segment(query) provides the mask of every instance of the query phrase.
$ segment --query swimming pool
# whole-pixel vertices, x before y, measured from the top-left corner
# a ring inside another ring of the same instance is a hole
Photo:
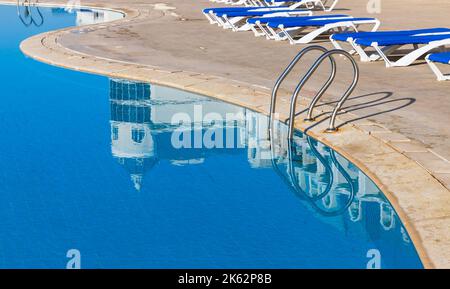
[[[0,108],[0,233],[0,268],[65,268],[72,265],[73,257],[79,255],[81,268],[364,268],[378,265],[382,268],[417,268],[422,266],[408,235],[392,207],[379,190],[360,170],[329,148],[298,132],[293,143],[286,142],[284,125],[277,123],[278,135],[269,146],[267,131],[267,117],[250,110],[191,93],[153,85],[86,74],[54,67],[25,58],[18,48],[22,40],[37,33],[89,21],[94,15],[86,11],[70,14],[61,9],[40,8],[44,21],[42,25],[24,25],[13,6],[0,6],[0,47],[2,67],[2,104]]]

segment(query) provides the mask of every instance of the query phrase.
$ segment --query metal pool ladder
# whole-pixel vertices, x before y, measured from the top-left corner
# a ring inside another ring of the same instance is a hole
[[[36,0],[32,4],[32,0],[17,0],[17,3],[16,8],[18,16],[21,22],[27,27],[33,25],[37,27],[41,27],[44,23],[44,17],[40,10],[38,5],[40,1]],[[25,9],[25,18],[23,16],[20,9],[21,7]],[[37,19],[35,16],[36,14],[33,14],[32,10],[30,9],[34,8],[37,12]],[[28,22],[26,19],[29,18]]]
[[[353,68],[353,81],[337,103],[332,112],[327,132],[334,132],[338,130],[335,125],[336,117],[342,106],[354,90],[359,80],[359,69],[357,63],[349,53],[343,50],[338,49],[328,50],[322,46],[314,45],[302,49],[294,58],[279,77],[273,87],[271,99],[269,121],[269,129],[272,134],[273,130],[273,120],[276,107],[277,95],[280,85],[303,56],[309,52],[314,51],[322,51],[323,53],[312,65],[297,85],[291,98],[290,102],[289,125],[289,130],[288,135],[291,140],[293,138],[296,106],[297,100],[300,92],[306,83],[325,59],[329,58],[331,65],[331,71],[328,79],[312,100],[308,108],[307,118],[304,120],[313,121],[314,119],[312,115],[314,107],[333,82],[334,82],[336,74],[336,63],[333,57],[335,55],[340,55],[345,57],[350,60]]]

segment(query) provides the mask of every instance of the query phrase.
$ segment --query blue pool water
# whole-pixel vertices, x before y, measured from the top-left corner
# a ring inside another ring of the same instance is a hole
[[[18,19],[15,6],[0,6],[0,41],[1,81],[0,130],[0,268],[65,268],[78,263],[83,268],[364,268],[378,265],[382,268],[413,268],[422,267],[412,242],[390,204],[375,185],[353,165],[323,145],[298,133],[293,143],[286,142],[284,126],[277,124],[277,135],[269,147],[266,133],[267,119],[258,113],[201,96],[153,85],[91,75],[57,68],[28,59],[19,50],[19,42],[34,34],[87,21],[90,16],[65,13],[60,9],[40,8],[45,22],[39,27],[33,24],[27,27]]]

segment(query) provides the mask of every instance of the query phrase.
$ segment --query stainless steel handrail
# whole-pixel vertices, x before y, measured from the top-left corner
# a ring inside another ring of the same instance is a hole
[[[329,165],[327,161],[319,152],[314,146],[312,142],[312,138],[310,136],[306,136],[307,141],[310,148],[313,154],[319,161],[323,166],[325,168],[325,172],[328,177],[328,181],[325,188],[323,192],[318,194],[319,195],[312,197],[308,197],[313,201],[324,198],[331,191],[332,185],[334,181],[334,177],[331,166]],[[293,160],[294,159],[293,154],[294,144],[293,146],[294,140],[290,139],[288,142],[288,150],[289,172],[290,176],[293,181],[293,183],[298,184],[298,180],[295,176]]]
[[[305,48],[300,51],[293,59],[278,78],[272,90],[272,94],[271,98],[269,120],[269,135],[273,130],[273,120],[276,108],[277,93],[281,84],[287,76],[292,70],[301,58],[307,53],[311,51],[317,50],[321,51],[325,53],[329,50],[321,46],[317,45],[313,45]],[[325,91],[326,91],[333,81],[335,76],[336,71],[336,67],[334,59],[330,55],[330,59],[332,67],[332,71],[328,80],[314,98],[320,98]]]
[[[354,73],[353,76],[353,80],[351,84],[339,101],[335,107],[332,113],[327,131],[332,132],[337,130],[335,126],[335,122],[338,111],[342,108],[343,103],[346,101],[353,91],[357,84],[359,79],[359,69],[356,62],[350,54],[343,50],[335,49],[326,52],[320,56],[312,66],[301,80],[297,86],[291,98],[290,106],[289,123],[289,129],[288,136],[292,139],[294,130],[294,126],[296,105],[299,94],[303,87],[313,74],[326,58],[332,59],[332,56],[338,54],[344,56],[349,59],[352,64],[353,69]],[[308,117],[312,120],[312,111],[314,107],[322,95],[323,95],[324,90],[321,95],[314,97],[314,98],[308,110]],[[331,82],[334,80],[333,78]],[[328,86],[331,84],[330,82]]]
[[[281,171],[275,159],[273,139],[271,137],[271,156],[272,166],[274,170],[293,191],[297,196],[302,197],[307,200],[314,209],[319,213],[325,216],[336,216],[341,214],[350,207],[356,196],[356,190],[355,185],[352,179],[337,159],[335,153],[331,148],[330,153],[331,160],[338,170],[344,177],[349,186],[349,197],[344,206],[336,210],[328,211],[318,206],[316,202],[324,199],[331,191],[334,180],[334,176],[330,165],[327,161],[318,151],[314,146],[311,137],[306,136],[308,144],[314,155],[324,166],[329,179],[325,189],[319,195],[311,196],[301,187],[298,179],[294,171],[293,145],[294,139],[288,139],[287,174],[288,179],[286,179],[284,174]]]
[[[338,170],[344,177],[349,186],[349,197],[347,201],[344,206],[337,210],[331,211],[326,211],[320,208],[315,202],[323,199],[330,193],[334,180],[334,176],[332,172],[331,168],[325,159],[317,150],[312,142],[312,138],[310,136],[306,136],[309,145],[313,153],[325,167],[325,168],[330,170],[331,178],[328,183],[326,188],[323,193],[314,197],[309,196],[299,185],[299,181],[295,174],[293,170],[293,162],[292,155],[290,155],[289,164],[289,175],[296,191],[301,193],[305,197],[306,197],[317,211],[323,215],[328,216],[334,216],[342,214],[350,206],[354,199],[356,194],[355,186],[352,179],[337,159],[334,150],[331,149],[330,152],[331,161]],[[294,141],[291,139],[288,142],[290,143]]]

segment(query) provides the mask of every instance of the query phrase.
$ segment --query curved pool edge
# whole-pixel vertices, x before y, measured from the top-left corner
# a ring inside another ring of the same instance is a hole
[[[375,137],[359,126],[355,125],[346,125],[336,134],[323,133],[325,121],[311,129],[303,122],[297,122],[296,127],[315,138],[334,149],[352,162],[368,176],[372,179],[392,204],[409,234],[425,268],[450,268],[450,261],[445,254],[450,247],[444,240],[450,214],[445,205],[449,203],[449,191],[425,169],[386,143]],[[172,87],[208,96],[245,107],[262,113],[267,114],[270,91],[264,88],[224,78],[186,71],[167,71],[161,68],[96,57],[65,48],[57,40],[66,33],[86,28],[101,29],[111,25],[120,25],[145,16],[140,11],[123,7],[108,7],[108,9],[125,13],[125,18],[111,22],[80,27],[75,27],[52,31],[34,36],[23,41],[20,47],[24,54],[36,60],[60,67],[117,78],[125,78]],[[100,9],[107,7],[92,4],[85,7]],[[45,2],[50,6],[62,6],[60,4]],[[437,221],[442,226],[432,227]],[[0,1],[0,3],[11,3],[11,1]],[[282,113],[281,118],[287,116]]]

